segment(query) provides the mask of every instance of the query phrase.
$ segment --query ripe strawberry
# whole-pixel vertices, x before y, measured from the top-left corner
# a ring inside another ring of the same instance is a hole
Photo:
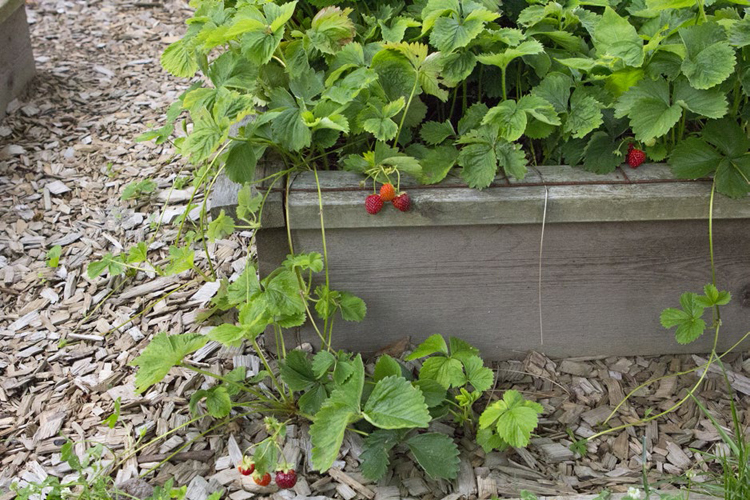
[[[636,168],[642,164],[646,159],[646,155],[643,151],[639,149],[634,148],[630,150],[627,156],[627,162],[631,168]]]
[[[365,207],[368,213],[373,215],[378,213],[382,208],[384,203],[382,198],[376,194],[372,194],[374,195],[369,195],[366,199],[365,203]]]
[[[385,202],[392,201],[396,195],[394,186],[390,183],[386,183],[381,186],[380,193],[380,198]]]
[[[252,464],[248,467],[244,467],[241,465],[238,466],[238,470],[241,474],[246,476],[251,474],[253,473],[255,468],[254,464]]]
[[[238,470],[241,474],[246,476],[252,474],[255,469],[255,465],[251,458],[247,456],[243,456],[242,462],[238,466]]]
[[[399,210],[405,212],[409,210],[410,206],[410,199],[409,194],[405,192],[395,197],[392,201],[393,206]]]
[[[271,477],[270,473],[267,473],[261,477],[256,476],[258,475],[253,475],[253,480],[257,485],[262,486],[267,486],[271,481]]]
[[[293,469],[287,470],[289,471],[280,470],[276,472],[275,480],[277,485],[282,489],[290,489],[294,487],[297,481],[297,477],[296,473]]]

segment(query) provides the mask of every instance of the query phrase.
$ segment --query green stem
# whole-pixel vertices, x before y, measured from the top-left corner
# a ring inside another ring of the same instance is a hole
[[[269,364],[265,355],[258,344],[257,339],[253,339],[252,344],[268,373],[275,387],[282,397],[285,403],[287,402],[285,393],[281,385],[276,377],[273,372]]]
[[[259,398],[263,403],[266,399],[266,395],[256,390],[248,388],[247,386],[238,382],[227,379],[224,377],[211,372],[196,367],[183,362],[179,364],[179,366],[208,377],[214,378],[222,382],[236,387],[243,391],[253,395]],[[278,399],[275,400],[279,403]]]
[[[398,141],[405,121],[406,116],[409,110],[418,85],[418,79],[415,75],[415,80],[401,118],[397,133],[394,139],[393,146],[395,148],[397,148]],[[317,173],[316,176],[317,179]]]
[[[319,211],[321,230],[321,237],[325,270],[325,281],[326,289],[330,291],[330,277],[325,228],[322,194],[317,169],[313,165],[313,170],[316,182],[319,207]],[[401,125],[403,125],[403,119],[404,119],[414,93],[414,88],[404,112],[404,117],[402,117]],[[324,322],[324,327],[323,332],[325,332],[328,324],[328,318]],[[331,350],[330,342],[327,342],[327,351]],[[399,127],[399,132],[400,134],[401,127]]]
[[[501,77],[502,91],[503,101],[507,100],[506,79],[506,67],[502,67],[501,70]]]

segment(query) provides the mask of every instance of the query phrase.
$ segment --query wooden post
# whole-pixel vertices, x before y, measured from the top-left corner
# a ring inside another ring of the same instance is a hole
[[[0,0],[0,120],[4,119],[7,106],[11,101],[22,93],[35,73],[35,65],[32,51],[28,24],[23,0]]]

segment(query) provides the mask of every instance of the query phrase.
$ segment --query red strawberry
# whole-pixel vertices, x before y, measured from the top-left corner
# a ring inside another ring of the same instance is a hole
[[[395,197],[392,201],[393,206],[399,210],[405,212],[409,210],[410,206],[410,199],[409,194],[405,192]]]
[[[241,474],[246,476],[252,474],[255,469],[255,465],[250,457],[243,456],[242,462],[238,466],[238,470]]]
[[[374,195],[369,195],[366,199],[365,203],[365,207],[368,213],[373,215],[378,213],[382,208],[384,203],[382,198],[376,194],[372,194]]]
[[[627,156],[627,162],[631,168],[636,168],[642,164],[646,159],[646,155],[643,151],[639,149],[634,148],[630,150]]]
[[[253,480],[257,485],[262,486],[267,486],[271,481],[271,474],[267,473],[261,477],[256,476],[258,475],[253,475]]]
[[[280,470],[276,472],[275,480],[279,488],[286,489],[290,489],[294,487],[297,481],[297,477],[296,473],[293,469],[287,470],[289,471]]]
[[[241,474],[246,476],[251,474],[253,473],[255,468],[254,464],[252,464],[248,467],[244,467],[241,465],[238,466],[238,470]]]
[[[386,183],[381,186],[380,193],[380,197],[382,201],[387,202],[392,200],[396,197],[394,186],[390,183]]]

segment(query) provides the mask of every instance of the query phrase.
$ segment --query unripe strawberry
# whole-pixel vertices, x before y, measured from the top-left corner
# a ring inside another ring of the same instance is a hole
[[[392,201],[396,195],[394,186],[390,183],[386,183],[381,186],[380,193],[380,198],[385,202]]]
[[[257,477],[259,476],[255,475],[252,476],[253,480],[257,485],[262,486],[267,486],[271,481],[271,477],[270,473],[265,473],[262,477]]]
[[[382,208],[384,203],[382,198],[376,194],[372,194],[374,195],[369,195],[366,199],[365,203],[365,207],[368,213],[373,215],[378,213]]]

